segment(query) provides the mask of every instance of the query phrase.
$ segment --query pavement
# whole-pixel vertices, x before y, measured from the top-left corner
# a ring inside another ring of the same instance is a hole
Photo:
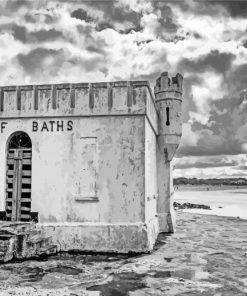
[[[78,295],[91,296],[138,296],[151,295],[156,296],[163,295],[209,295],[220,296],[247,295],[247,221],[235,218],[185,213],[178,211],[177,220],[177,232],[171,235],[160,235],[154,250],[151,254],[134,255],[130,256],[122,255],[117,256],[101,254],[94,255],[90,254],[70,254],[64,253],[37,260],[29,260],[21,262],[8,263],[0,265],[0,295],[25,295],[40,296],[67,295],[74,296]]]

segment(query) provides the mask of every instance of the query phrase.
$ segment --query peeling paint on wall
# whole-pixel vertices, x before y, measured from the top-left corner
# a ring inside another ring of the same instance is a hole
[[[54,237],[53,243],[60,244],[62,250],[73,248],[120,251],[141,250],[146,251],[151,250],[159,231],[170,231],[167,218],[172,211],[171,197],[172,191],[170,162],[179,143],[181,132],[181,117],[176,115],[181,111],[181,78],[177,76],[178,85],[166,83],[168,76],[163,73],[155,88],[155,100],[147,82],[133,82],[89,83],[9,87],[1,87],[1,96],[0,125],[1,129],[0,146],[0,209],[5,212],[6,158],[6,144],[11,134],[16,131],[23,131],[28,134],[32,142],[32,173],[31,212],[38,212],[39,226]],[[164,110],[168,105],[170,109],[170,127],[164,124],[167,115]]]

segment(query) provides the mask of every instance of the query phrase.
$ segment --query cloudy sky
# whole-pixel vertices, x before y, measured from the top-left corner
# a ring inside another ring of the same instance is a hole
[[[126,80],[149,80],[152,85],[161,72],[168,71],[173,73],[180,72],[185,77],[184,94],[184,113],[183,138],[175,160],[174,176],[197,177],[207,178],[214,177],[247,177],[247,5],[246,1],[154,1],[143,0],[93,1],[71,0],[63,1],[43,0],[30,1],[0,0],[0,85],[75,82]]]

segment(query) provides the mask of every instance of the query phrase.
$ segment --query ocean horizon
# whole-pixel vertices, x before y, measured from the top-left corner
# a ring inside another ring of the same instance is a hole
[[[186,212],[211,215],[231,217],[236,217],[247,220],[247,188],[243,189],[235,189],[212,191],[174,191],[174,201],[181,203],[189,202],[189,203],[209,205],[211,208],[211,210],[197,209],[186,209],[182,211]]]

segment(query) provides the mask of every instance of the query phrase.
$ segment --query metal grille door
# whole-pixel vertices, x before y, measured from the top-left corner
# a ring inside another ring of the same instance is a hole
[[[8,221],[30,221],[31,203],[31,173],[32,153],[32,149],[9,149],[7,156],[7,176],[6,209],[6,217]]]

